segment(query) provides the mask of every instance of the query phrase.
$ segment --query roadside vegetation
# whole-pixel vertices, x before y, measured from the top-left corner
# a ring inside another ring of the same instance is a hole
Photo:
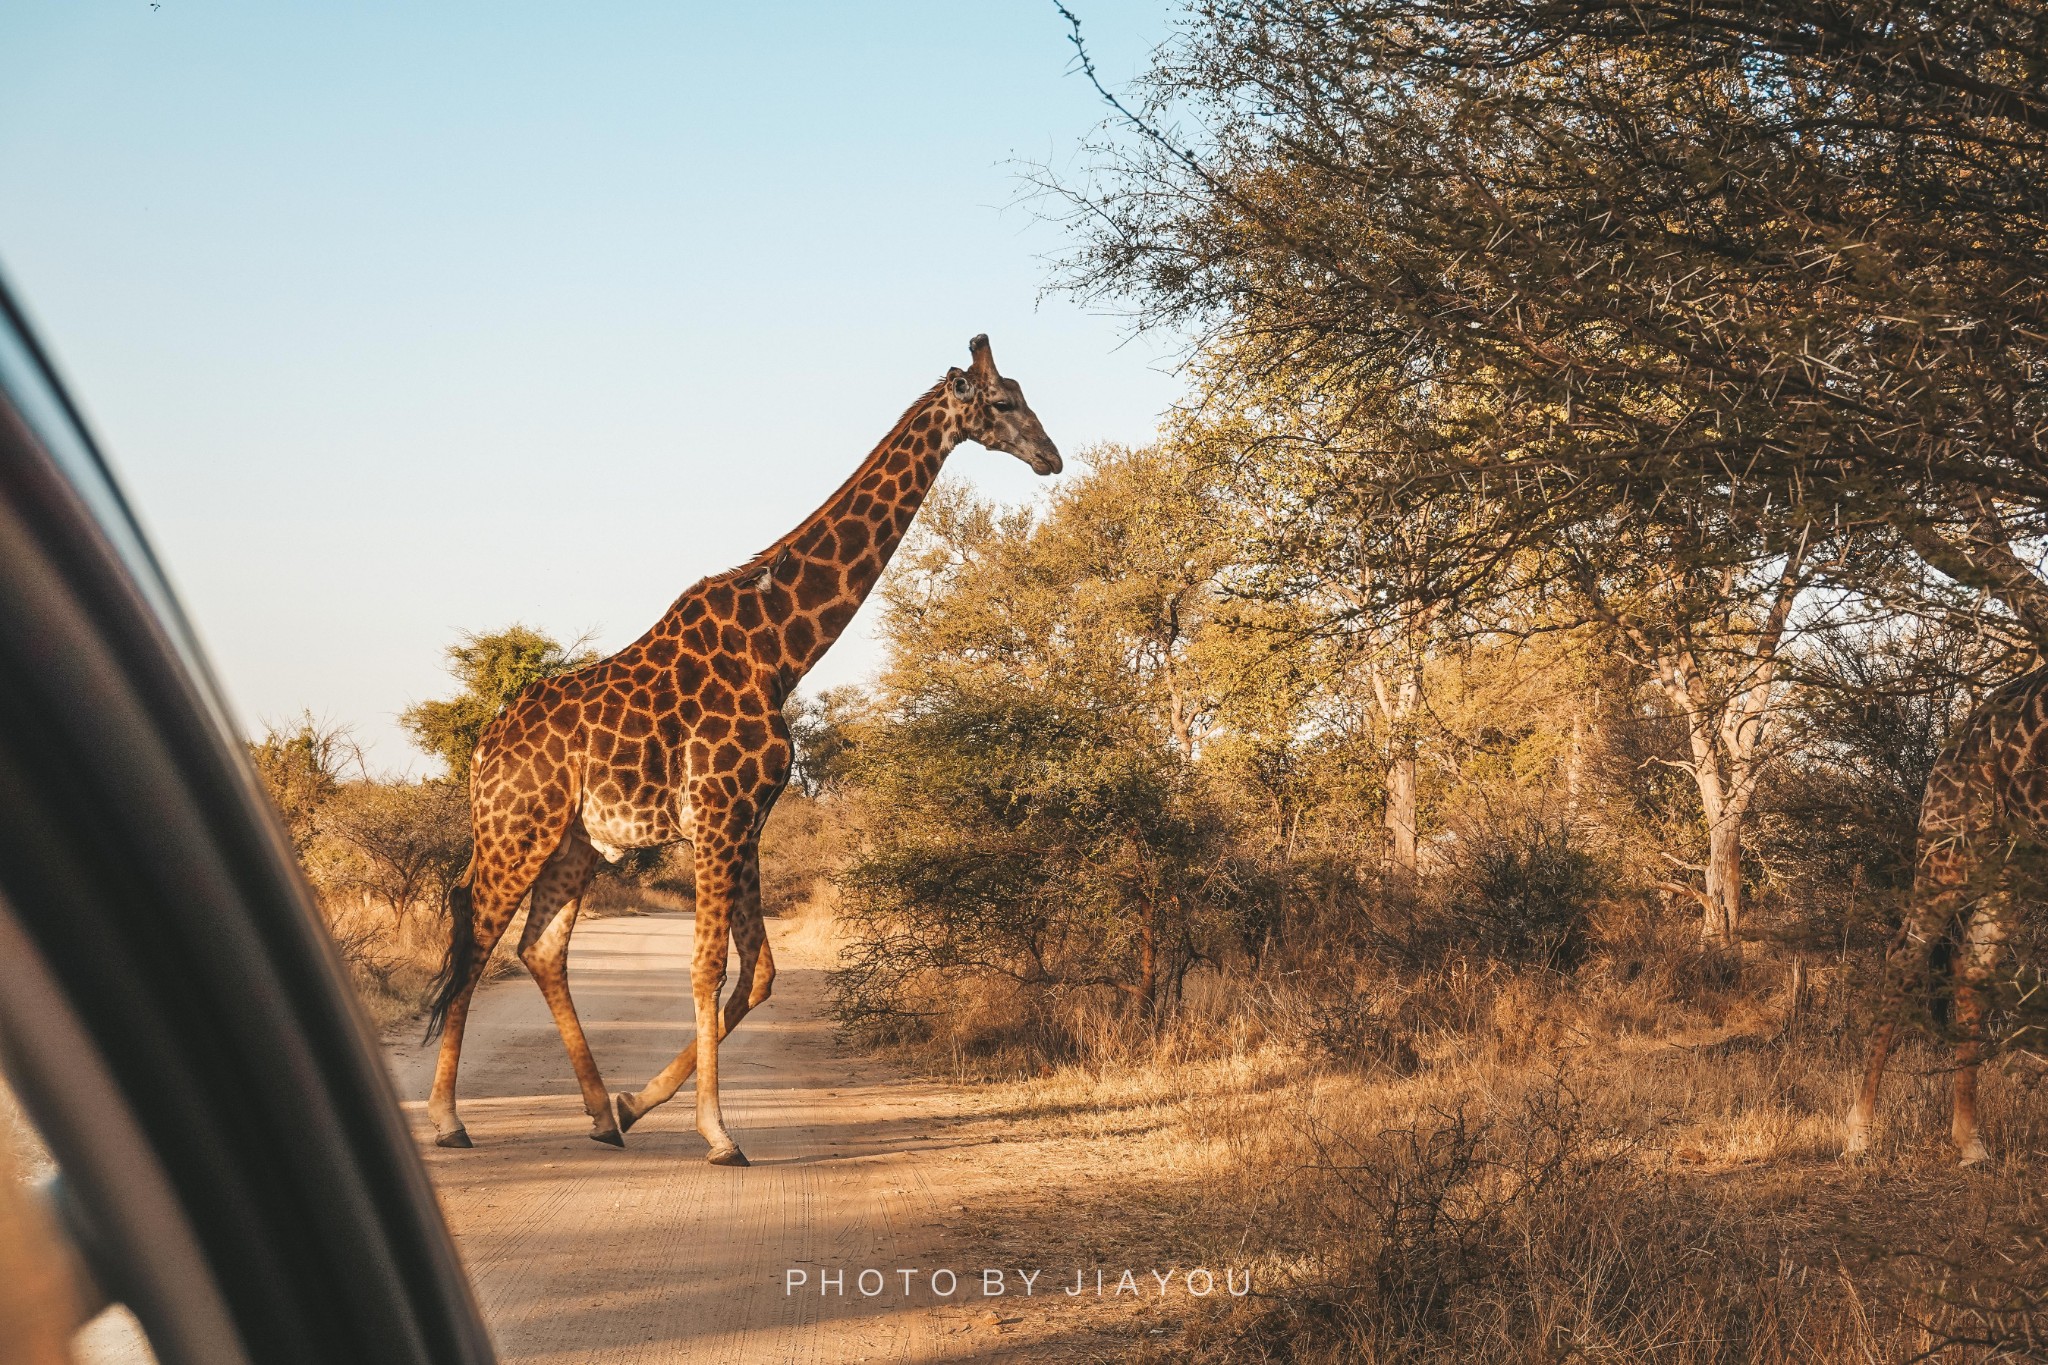
[[[842,875],[840,1014],[852,1034],[931,1068],[987,1081],[1010,1109],[1130,1148],[1095,1217],[1161,1235],[1190,1262],[1256,1261],[1263,1291],[1156,1347],[1161,1358],[1216,1360],[1847,1360],[2039,1358],[2048,1351],[2040,921],[2004,950],[1985,1105],[1997,1162],[1964,1174],[1947,1141],[1947,1000],[1939,989],[1913,1001],[1922,1039],[1888,1089],[1874,1159],[1837,1159],[1881,971],[1909,890],[1919,795],[1942,741],[1987,691],[2036,665],[2048,637],[2041,398],[2048,332],[2048,31],[2033,13],[1974,6],[1199,0],[1080,161],[1038,174],[1046,208],[1074,229],[1066,286],[1194,341],[1190,398],[1151,448],[1100,448],[1040,506],[1006,510],[942,489],[884,584],[888,665],[846,720],[837,795],[856,834]]]
[[[1907,892],[1918,789],[1946,730],[2017,663],[1970,632],[1926,620],[1800,638],[1770,692],[1734,935],[1715,933],[1702,870],[1710,855],[1683,713],[1603,623],[1560,620],[1441,638],[1391,686],[1387,653],[1245,586],[1273,572],[1260,497],[1203,444],[1142,449],[1097,449],[1040,509],[1008,511],[942,487],[884,585],[889,660],[871,693],[835,698],[828,743],[844,758],[819,800],[851,833],[840,889],[839,1015],[852,1036],[938,1074],[986,1083],[995,1109],[1130,1153],[1093,1217],[1156,1237],[1189,1264],[1253,1263],[1263,1292],[1244,1306],[1203,1315],[1160,1357],[1214,1360],[1906,1359],[1955,1339],[2016,1351],[2043,1326],[2038,1188],[2048,1123],[2021,967],[2041,950],[2019,944],[1986,1103],[2001,1160],[1991,1173],[1954,1170],[1937,999],[1923,1001],[1929,1035],[1892,1084],[1879,1156],[1854,1168],[1837,1159],[1882,959]]]

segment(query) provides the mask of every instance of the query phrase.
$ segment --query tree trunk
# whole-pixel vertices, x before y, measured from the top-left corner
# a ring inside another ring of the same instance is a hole
[[[1568,818],[1576,825],[1579,815],[1586,760],[1587,724],[1583,709],[1574,706],[1572,732],[1565,773],[1566,782]]]
[[[1741,874],[1742,818],[1739,812],[1725,811],[1709,830],[1710,850],[1705,872],[1706,903],[1702,926],[1703,941],[1711,945],[1726,948],[1735,947],[1741,916]]]
[[[1410,722],[1419,705],[1422,679],[1420,662],[1412,662],[1397,688],[1389,688],[1384,674],[1375,668],[1371,681],[1388,737],[1385,822],[1389,835],[1389,863],[1398,875],[1412,879],[1417,871],[1417,744]]]
[[[1159,1016],[1158,1003],[1158,907],[1156,901],[1148,900],[1140,920],[1140,951],[1138,993],[1143,1017],[1156,1023]]]
[[[1397,871],[1411,877],[1417,872],[1416,754],[1412,745],[1399,745],[1395,749],[1388,771],[1385,821],[1390,837],[1390,861]]]

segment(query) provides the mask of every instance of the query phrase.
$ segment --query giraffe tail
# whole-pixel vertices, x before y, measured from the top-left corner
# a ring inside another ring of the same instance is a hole
[[[450,941],[441,969],[432,985],[433,999],[429,1009],[423,1044],[440,1033],[450,1009],[472,975],[477,948],[474,932],[474,912],[472,892],[475,864],[473,858],[462,874],[446,891],[444,903],[449,923]]]

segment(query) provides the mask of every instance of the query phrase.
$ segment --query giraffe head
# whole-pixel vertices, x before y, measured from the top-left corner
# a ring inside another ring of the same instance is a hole
[[[986,335],[978,335],[970,341],[971,363],[969,369],[950,369],[946,380],[959,412],[961,435],[987,448],[1013,454],[1042,476],[1059,472],[1063,466],[1059,452],[1024,399],[1020,385],[997,372]]]

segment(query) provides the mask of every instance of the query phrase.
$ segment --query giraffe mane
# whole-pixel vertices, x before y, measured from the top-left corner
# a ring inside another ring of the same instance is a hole
[[[788,532],[746,562],[724,571],[708,575],[698,581],[690,591],[695,591],[715,582],[731,582],[751,577],[768,568],[808,528],[850,496],[855,486],[904,433],[915,415],[935,398],[948,381],[942,378],[904,410],[891,429],[838,488],[816,509]]]

